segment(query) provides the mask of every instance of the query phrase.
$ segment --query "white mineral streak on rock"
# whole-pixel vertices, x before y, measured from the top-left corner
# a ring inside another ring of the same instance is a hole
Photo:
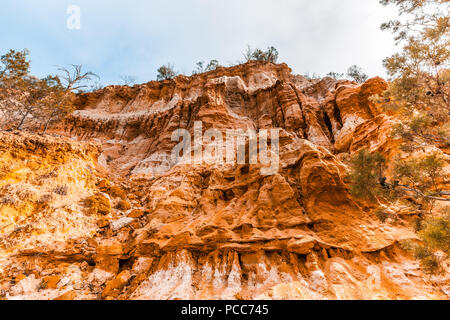
[[[234,297],[237,293],[241,291],[242,288],[241,277],[242,272],[239,261],[239,257],[237,253],[233,251],[232,256],[232,267],[227,280],[227,285],[226,289],[224,293],[224,298],[227,299],[234,299]]]
[[[10,291],[11,296],[20,296],[20,295],[24,296],[29,295],[37,291],[40,283],[40,279],[36,279],[34,273],[18,282]]]
[[[316,270],[311,273],[311,274],[309,283],[311,288],[316,291],[321,292],[328,290],[328,284],[325,276],[322,270]]]
[[[192,280],[193,270],[192,265],[193,261],[189,253],[185,250],[175,255],[174,253],[169,253],[165,258],[170,258],[170,262],[166,269],[162,268],[158,270],[139,286],[137,290],[133,294],[131,298],[141,300],[150,299],[148,300],[187,299],[192,299],[194,295],[192,284]]]

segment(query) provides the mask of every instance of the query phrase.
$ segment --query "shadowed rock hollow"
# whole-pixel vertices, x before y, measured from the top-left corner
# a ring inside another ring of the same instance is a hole
[[[39,136],[23,133],[0,133],[0,286],[2,297],[12,299],[254,299],[349,299],[446,298],[447,279],[440,277],[430,278],[421,271],[417,262],[399,247],[398,241],[415,237],[410,227],[414,217],[406,212],[394,224],[383,224],[370,212],[373,208],[352,198],[348,192],[346,158],[363,147],[392,158],[397,144],[389,136],[389,129],[393,122],[369,97],[383,92],[388,85],[380,78],[374,78],[361,85],[348,81],[337,81],[331,78],[312,80],[292,75],[288,65],[252,62],[189,77],[181,76],[169,81],[148,83],[132,87],[111,86],[93,93],[80,94],[77,99],[78,110],[64,122],[50,130],[55,135]],[[193,133],[195,121],[202,121],[204,131],[214,127],[225,134],[227,129],[280,129],[280,169],[276,175],[262,176],[259,165],[236,165],[172,163],[165,158],[177,143],[171,140],[173,131],[182,128]]]

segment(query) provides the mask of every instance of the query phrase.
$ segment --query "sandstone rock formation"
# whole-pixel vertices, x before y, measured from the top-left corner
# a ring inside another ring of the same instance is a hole
[[[348,192],[346,158],[363,147],[390,157],[396,152],[396,142],[389,137],[389,129],[394,120],[379,110],[369,97],[383,92],[388,84],[380,78],[372,78],[362,85],[333,79],[309,80],[292,74],[288,66],[259,62],[250,63],[187,77],[179,75],[176,79],[133,86],[111,86],[93,93],[80,94],[77,99],[78,110],[63,123],[50,129],[51,135],[41,136],[15,132],[0,133],[0,297],[10,299],[370,299],[448,298],[449,276],[430,277],[421,271],[417,262],[399,246],[399,241],[416,237],[410,227],[414,217],[405,213],[393,224],[383,224],[372,214],[370,205],[354,200]],[[225,134],[227,129],[280,129],[280,169],[275,175],[261,175],[261,165],[171,162],[167,157],[177,143],[170,138],[174,130],[182,128],[194,134],[195,121],[202,121],[203,131],[214,127]]]

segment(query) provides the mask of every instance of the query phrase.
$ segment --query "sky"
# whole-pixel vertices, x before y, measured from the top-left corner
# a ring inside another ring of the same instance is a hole
[[[313,74],[324,75],[331,71],[344,73],[350,65],[360,65],[369,76],[386,76],[381,61],[396,51],[392,35],[379,29],[381,23],[395,17],[396,9],[384,7],[376,0],[125,0],[1,0],[0,21],[0,55],[11,49],[29,49],[32,63],[32,73],[40,77],[55,73],[57,66],[65,66],[69,64],[81,64],[85,69],[99,74],[102,85],[120,84],[122,76],[134,76],[139,84],[155,79],[158,67],[169,62],[174,64],[176,71],[189,75],[195,68],[195,62],[216,59],[224,66],[236,64],[243,59],[243,53],[248,46],[263,48],[274,45],[280,53],[279,62],[286,62],[296,74]],[[76,11],[67,10],[73,6],[80,9],[79,21]],[[78,20],[80,28],[76,29]]]

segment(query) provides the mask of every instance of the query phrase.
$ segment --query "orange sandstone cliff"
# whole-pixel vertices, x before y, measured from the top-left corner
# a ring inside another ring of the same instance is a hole
[[[371,206],[351,197],[348,190],[346,158],[363,148],[380,152],[389,158],[397,153],[397,143],[390,138],[389,128],[396,121],[383,113],[370,97],[383,92],[388,84],[380,78],[374,78],[361,85],[352,82],[332,79],[310,80],[292,74],[288,65],[253,62],[189,77],[181,76],[169,81],[153,82],[132,87],[112,86],[76,97],[78,110],[65,121],[53,127],[48,135],[35,135],[23,132],[0,132],[0,298],[5,299],[413,299],[447,299],[450,289],[448,275],[430,276],[421,271],[419,264],[398,244],[403,240],[416,238],[411,226],[416,217],[405,210],[394,223],[384,224],[373,214]],[[171,140],[172,131],[181,128],[193,132],[195,121],[202,121],[203,130],[215,128],[224,133],[228,129],[280,129],[280,167],[277,174],[266,176],[261,174],[260,165],[236,165],[173,163],[165,158],[177,143]]]

